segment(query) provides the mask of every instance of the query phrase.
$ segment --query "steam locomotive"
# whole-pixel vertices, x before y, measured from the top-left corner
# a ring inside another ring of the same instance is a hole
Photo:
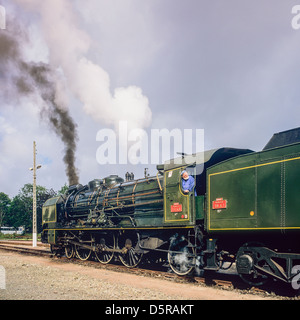
[[[82,260],[87,260],[93,254],[101,263],[106,264],[117,258],[127,267],[135,267],[144,259],[164,257],[173,271],[179,275],[187,275],[195,269],[217,271],[235,262],[237,272],[248,284],[258,286],[264,284],[269,278],[291,283],[296,274],[295,267],[300,264],[300,127],[275,134],[263,150],[258,153],[247,149],[225,148],[215,149],[192,155],[184,155],[157,166],[156,176],[134,180],[128,172],[125,180],[115,175],[91,181],[86,185],[72,185],[64,195],[48,199],[43,206],[42,241],[50,244],[53,251],[63,253],[69,258],[76,256]],[[181,174],[186,169],[195,179],[194,189],[187,193],[182,190]]]

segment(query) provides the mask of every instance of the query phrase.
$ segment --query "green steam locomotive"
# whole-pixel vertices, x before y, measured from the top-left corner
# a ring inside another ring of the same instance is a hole
[[[65,195],[48,199],[43,206],[43,219],[42,241],[50,244],[53,251],[63,253],[69,258],[77,256],[80,260],[87,260],[93,253],[101,263],[107,264],[117,257],[126,267],[135,267],[144,259],[155,259],[165,257],[173,271],[179,275],[189,274],[195,269],[217,271],[235,262],[238,274],[250,285],[261,285],[271,278],[291,283],[297,272],[296,266],[300,264],[300,128],[275,134],[262,151],[256,152],[247,149],[221,148],[191,155],[184,155],[157,166],[157,175],[152,177],[146,176],[142,179],[134,180],[131,174],[126,173],[126,180],[114,175],[101,179],[96,179],[85,185],[71,185]],[[182,177],[183,170],[194,177],[194,183],[191,190],[183,190]]]

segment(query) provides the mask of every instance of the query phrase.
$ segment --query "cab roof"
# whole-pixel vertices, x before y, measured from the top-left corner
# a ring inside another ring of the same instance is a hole
[[[167,161],[163,164],[157,165],[157,170],[165,170],[165,171],[174,169],[184,167],[195,165],[200,166],[207,167],[228,159],[245,154],[255,152],[248,149],[240,149],[234,148],[224,147],[222,148],[214,149],[196,153],[191,155],[184,155]]]

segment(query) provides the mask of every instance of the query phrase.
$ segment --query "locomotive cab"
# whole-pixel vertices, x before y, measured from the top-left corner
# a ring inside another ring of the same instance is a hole
[[[164,219],[163,217],[164,224],[173,225],[190,225],[195,223],[196,216],[195,211],[195,192],[196,186],[194,185],[193,189],[188,193],[184,193],[182,186],[181,179],[182,181],[181,174],[182,170],[188,168],[185,166],[171,169],[164,172]],[[195,167],[190,165],[189,169],[189,173],[191,176],[195,176]]]
[[[164,214],[163,221],[164,225],[182,225],[186,226],[193,225],[204,219],[206,186],[206,172],[207,168],[215,164],[236,156],[253,152],[252,150],[245,149],[221,148],[198,153],[191,155],[187,155],[170,160],[163,165],[157,166],[157,170],[164,170],[164,186],[163,190],[164,198]],[[184,169],[195,179],[194,187],[187,195],[182,188],[182,179],[181,174]]]

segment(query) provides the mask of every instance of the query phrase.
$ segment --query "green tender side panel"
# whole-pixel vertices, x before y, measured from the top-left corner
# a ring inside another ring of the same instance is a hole
[[[296,227],[300,228],[300,159],[293,161],[287,161],[283,163],[282,168],[284,184],[283,187],[283,192],[282,209],[281,218],[283,227],[291,228]]]
[[[282,184],[281,167],[282,163],[280,162],[278,163],[273,163],[264,165],[256,168],[257,176],[257,195],[256,199],[257,203],[254,212],[256,212],[255,217],[257,217],[257,227],[266,228],[275,228],[280,227],[281,223],[281,196]]]
[[[256,217],[250,215],[250,212],[255,210],[255,169],[248,169],[248,170],[229,172],[231,173],[223,173],[216,175],[210,175],[209,178],[210,191],[209,200],[209,214],[208,225],[209,229],[245,228],[256,227]]]
[[[251,154],[235,158],[224,162],[210,168],[207,172],[208,185],[207,210],[206,224],[208,231],[245,230],[259,230],[276,229],[280,230],[289,229],[300,229],[300,144],[296,144],[288,146]]]
[[[57,222],[56,221],[56,216],[57,214],[56,209],[56,205],[60,198],[61,197],[55,197],[47,200],[44,204],[42,210],[42,217],[43,223]]]

